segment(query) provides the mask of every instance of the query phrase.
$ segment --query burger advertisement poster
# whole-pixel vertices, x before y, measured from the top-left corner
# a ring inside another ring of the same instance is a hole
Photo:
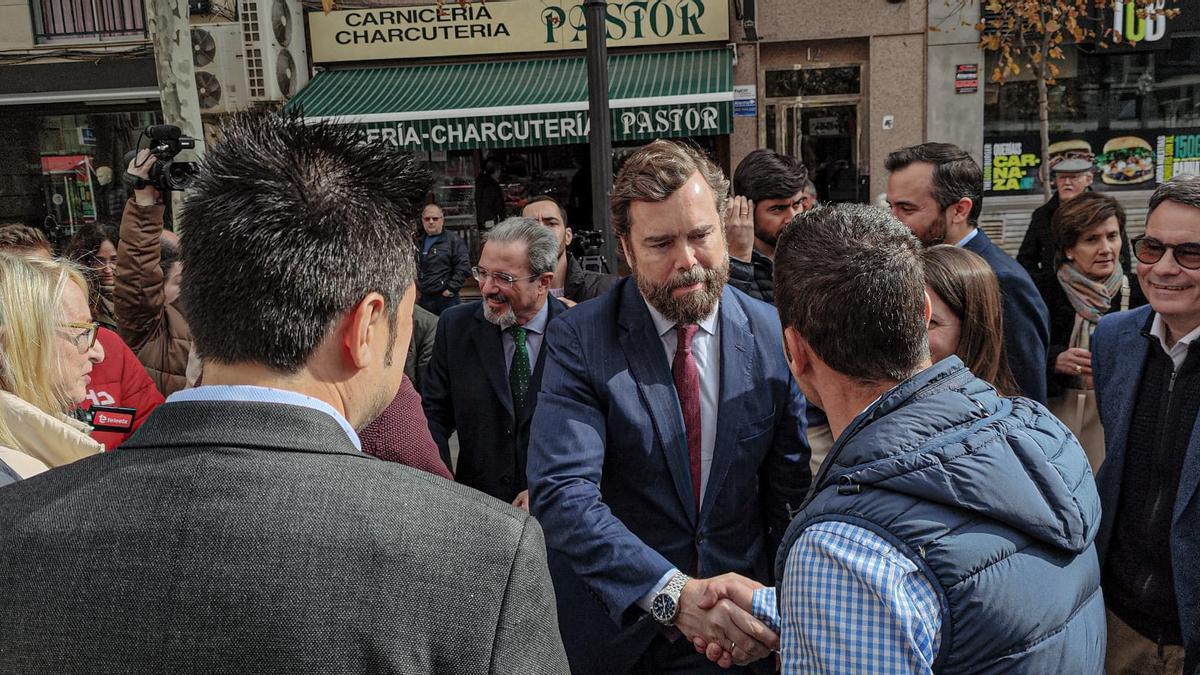
[[[1086,160],[1093,164],[1094,177],[1093,190],[1149,190],[1176,175],[1187,173],[1200,174],[1200,129],[1181,130],[1155,130],[1091,132],[1067,135],[1051,135],[1048,160],[1051,171],[1061,162],[1068,160]],[[1042,188],[1039,173],[1041,163],[1040,142],[1036,135],[1013,138],[986,138],[983,149],[983,169],[986,194],[995,196],[1040,193]]]

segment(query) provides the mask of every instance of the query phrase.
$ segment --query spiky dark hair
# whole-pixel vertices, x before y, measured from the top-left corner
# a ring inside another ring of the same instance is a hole
[[[197,350],[205,359],[228,363],[255,362],[289,374],[303,366],[336,321],[370,292],[379,292],[387,301],[393,327],[399,302],[416,277],[414,233],[418,203],[430,185],[429,173],[409,154],[383,142],[367,143],[353,127],[306,123],[295,115],[244,114],[230,118],[220,129],[219,140],[208,149],[183,210],[183,273],[181,297]]]

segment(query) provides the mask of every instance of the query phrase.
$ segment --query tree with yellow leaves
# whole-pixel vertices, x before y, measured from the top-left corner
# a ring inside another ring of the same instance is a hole
[[[1176,4],[1179,0],[983,0],[984,18],[975,25],[981,33],[980,48],[997,54],[996,64],[990,75],[992,81],[1000,84],[1027,69],[1036,80],[1042,159],[1040,170],[1045,195],[1049,199],[1051,182],[1047,175],[1049,138],[1048,85],[1054,84],[1059,74],[1059,64],[1065,59],[1064,48],[1096,39],[1101,48],[1107,48],[1108,41],[1117,42],[1142,40],[1145,36],[1122,28],[1104,26],[1102,17],[1106,15],[1105,9],[1114,8],[1116,16],[1128,19],[1126,26],[1135,26],[1134,17],[1151,20],[1157,17],[1174,18],[1180,10],[1167,4]]]

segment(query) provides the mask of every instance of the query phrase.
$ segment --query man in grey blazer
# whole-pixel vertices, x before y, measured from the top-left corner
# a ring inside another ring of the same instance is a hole
[[[427,188],[427,175],[409,156],[384,145],[363,144],[352,130],[265,116],[234,119],[208,153],[185,208],[183,301],[197,347],[205,360],[204,386],[174,394],[118,452],[102,454],[0,490],[0,672],[261,673],[567,673],[541,529],[529,515],[468,488],[361,453],[355,430],[367,424],[392,400],[401,382],[414,302],[413,203]]]

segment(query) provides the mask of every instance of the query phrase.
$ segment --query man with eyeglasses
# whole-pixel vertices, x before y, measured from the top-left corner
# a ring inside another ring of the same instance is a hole
[[[418,260],[419,264],[417,285],[420,295],[416,304],[438,316],[446,309],[459,304],[459,293],[469,272],[470,260],[467,246],[463,238],[451,231],[446,231],[444,213],[440,206],[431,203],[425,206],[422,212],[423,233],[418,240]]]
[[[1107,673],[1193,673],[1200,665],[1200,496],[1200,423],[1200,349],[1190,349],[1200,335],[1200,177],[1188,175],[1161,185],[1151,197],[1145,235],[1132,240],[1139,281],[1150,305],[1103,317],[1093,337],[1093,370],[1100,415],[1105,431],[1107,457],[1097,476],[1103,516],[1097,541],[1108,613]]]
[[[430,431],[447,465],[452,467],[457,481],[528,511],[526,483],[526,450],[542,372],[542,341],[548,324],[567,308],[563,303],[549,296],[560,244],[553,231],[530,218],[509,218],[487,233],[478,265],[470,270],[480,287],[483,299],[445,310],[438,323],[432,358],[424,374],[422,397]],[[457,429],[460,448],[456,468],[452,466],[448,439]]]

